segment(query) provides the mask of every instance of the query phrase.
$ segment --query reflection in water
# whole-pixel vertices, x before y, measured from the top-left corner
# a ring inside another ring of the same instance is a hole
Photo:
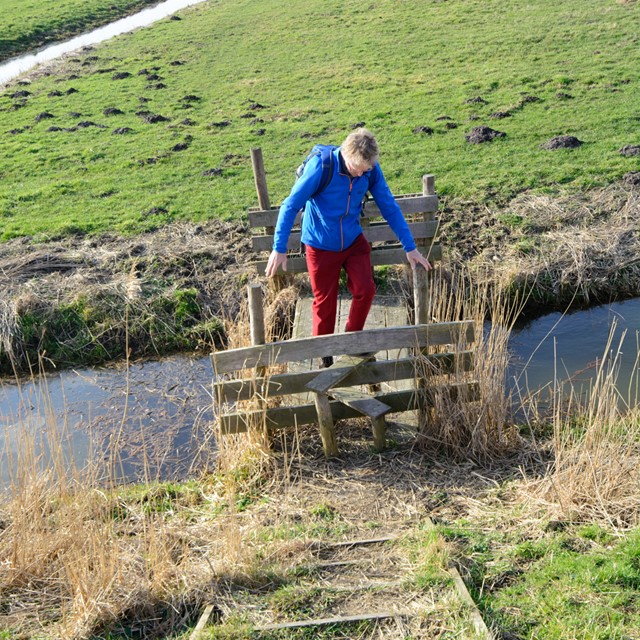
[[[514,331],[510,343],[513,360],[509,373],[509,387],[524,392],[534,392],[541,389],[540,400],[548,398],[553,387],[562,385],[565,395],[570,386],[581,397],[585,398],[595,379],[598,367],[604,356],[611,327],[615,324],[615,331],[608,357],[615,356],[623,336],[618,362],[617,388],[624,403],[637,406],[639,400],[638,375],[638,334],[640,330],[640,297],[565,315],[554,313],[534,320],[524,328]]]
[[[71,449],[76,466],[83,467],[92,453],[108,460],[116,448],[120,452],[116,466],[111,472],[128,479],[181,477],[188,474],[191,467],[206,461],[211,454],[212,446],[209,427],[212,417],[211,384],[213,374],[209,357],[195,359],[184,356],[177,356],[169,359],[131,364],[128,373],[125,366],[79,371],[68,371],[58,375],[49,375],[42,384],[4,382],[0,388],[0,486],[5,486],[16,469],[18,450],[24,448],[25,439],[32,438],[37,452],[50,462],[49,447],[62,437],[67,458]]]
[[[121,34],[129,32],[137,28],[149,25],[186,7],[200,3],[205,0],[167,0],[157,5],[82,35],[73,38],[68,41],[48,46],[35,54],[28,54],[8,61],[0,65],[0,85],[5,83],[39,64],[52,60],[66,53],[77,50],[82,47],[99,43]]]

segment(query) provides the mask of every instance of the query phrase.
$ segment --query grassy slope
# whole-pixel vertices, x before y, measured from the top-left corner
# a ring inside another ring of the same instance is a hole
[[[63,2],[56,0],[4,0],[2,4],[2,23],[0,23],[0,60],[15,56],[51,42],[60,41],[94,27],[108,23],[151,4],[157,4],[159,0],[67,0]]]
[[[636,74],[640,16],[634,5],[605,0],[538,1],[454,0],[444,3],[427,2],[310,0],[304,4],[275,0],[220,0],[184,12],[182,21],[166,21],[98,48],[99,61],[83,67],[84,53],[61,74],[33,81],[25,107],[13,111],[12,86],[0,100],[0,134],[3,144],[0,196],[1,237],[80,230],[133,232],[155,227],[173,219],[237,218],[256,201],[248,156],[251,146],[263,146],[272,201],[280,201],[290,189],[294,168],[315,140],[338,143],[355,122],[364,122],[380,137],[384,169],[394,192],[418,191],[422,173],[435,172],[439,193],[466,198],[507,197],[526,188],[554,188],[561,183],[577,189],[611,182],[637,167],[637,160],[621,157],[619,147],[638,142],[640,80]],[[507,133],[507,138],[482,145],[466,145],[464,134],[481,123]],[[579,150],[544,151],[538,145],[558,134],[572,134],[586,142]],[[173,119],[168,123],[147,124],[135,115],[141,95],[152,99],[144,108]],[[526,93],[542,100],[513,110],[510,119],[494,120],[488,114],[516,106]],[[69,127],[84,119],[107,125],[104,130],[92,127],[72,132],[46,132],[49,126]],[[139,69],[157,67],[166,89],[149,89]],[[93,73],[102,67],[131,72],[132,77],[112,81],[112,73]],[[72,87],[80,93],[51,99],[47,93]],[[446,114],[461,126],[450,131],[437,118]],[[203,98],[186,110],[181,98],[189,93]],[[434,136],[411,133],[419,124],[435,128]],[[188,151],[171,152],[171,148],[192,135]],[[113,128],[127,126],[135,132],[125,136],[111,135]],[[116,106],[126,114],[107,118],[102,111]],[[35,123],[36,114],[48,110],[56,118]],[[201,174],[209,168],[223,168],[222,176],[206,177]],[[489,104],[463,104],[478,95]],[[188,116],[197,123],[193,127],[177,124]],[[255,100],[268,108],[252,111],[248,107]],[[207,126],[225,120],[232,124],[221,128]],[[71,69],[81,77],[66,82]],[[244,113],[265,120],[254,124]],[[168,64],[175,59],[186,62],[181,67]],[[25,129],[15,136],[6,132],[12,129]]]

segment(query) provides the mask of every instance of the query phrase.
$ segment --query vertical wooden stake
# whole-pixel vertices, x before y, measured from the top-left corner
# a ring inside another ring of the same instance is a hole
[[[249,312],[251,339],[252,346],[264,344],[266,340],[265,336],[264,313],[262,289],[260,284],[255,283],[247,286],[249,306]]]
[[[425,324],[431,322],[430,288],[431,274],[421,267],[417,267],[413,274],[414,294],[415,324]],[[421,403],[418,412],[419,429],[428,430],[430,419],[430,408]],[[435,195],[435,176],[427,174],[422,176],[423,196]],[[419,395],[426,395],[428,382],[425,377],[420,377],[417,382],[417,387]],[[436,217],[431,213],[423,213],[423,221],[430,221]],[[429,246],[425,241],[418,247],[424,252]],[[416,355],[419,356],[420,351],[416,349]]]
[[[251,155],[255,185],[258,197],[259,205],[262,210],[268,210],[271,208],[267,186],[266,177],[263,160],[262,152],[261,148],[251,148]]]
[[[251,341],[252,346],[264,344],[266,340],[265,335],[264,312],[262,288],[260,284],[255,283],[247,286],[249,309],[249,314]],[[259,408],[263,410],[266,406],[265,390],[267,370],[267,366],[259,366],[255,368],[256,384],[255,392],[259,397]]]
[[[337,439],[336,441],[335,427],[327,394],[321,393],[315,393],[314,397],[318,418],[320,433],[326,458],[338,454]]]
[[[378,451],[383,451],[386,447],[386,420],[384,416],[380,416],[380,417],[372,419],[372,423],[374,439],[374,448]]]

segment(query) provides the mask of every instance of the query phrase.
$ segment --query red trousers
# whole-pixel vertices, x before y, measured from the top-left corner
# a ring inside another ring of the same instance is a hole
[[[340,252],[328,251],[306,246],[306,259],[314,300],[312,307],[312,319],[313,335],[324,335],[333,333],[335,329],[340,272],[344,267],[347,277],[347,286],[352,295],[352,301],[346,327],[346,332],[363,330],[376,290],[373,278],[370,258],[371,248],[362,233],[350,247]]]

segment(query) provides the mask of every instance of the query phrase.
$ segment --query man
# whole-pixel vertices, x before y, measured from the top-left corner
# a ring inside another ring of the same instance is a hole
[[[372,133],[361,127],[349,134],[341,146],[332,150],[331,174],[327,185],[319,191],[323,175],[322,157],[320,153],[309,159],[302,174],[280,207],[274,239],[274,245],[267,264],[266,275],[273,278],[280,266],[286,271],[287,259],[287,243],[297,212],[304,206],[301,241],[306,246],[306,259],[314,300],[312,307],[313,336],[333,333],[335,328],[340,271],[344,267],[347,277],[347,287],[353,296],[345,331],[358,331],[363,329],[375,292],[370,257],[371,249],[362,232],[360,221],[362,202],[367,191],[371,193],[382,214],[402,244],[412,269],[420,265],[430,271],[431,265],[417,249],[409,228],[386,182],[378,161],[379,147]],[[323,358],[323,365],[330,366],[332,358]]]

